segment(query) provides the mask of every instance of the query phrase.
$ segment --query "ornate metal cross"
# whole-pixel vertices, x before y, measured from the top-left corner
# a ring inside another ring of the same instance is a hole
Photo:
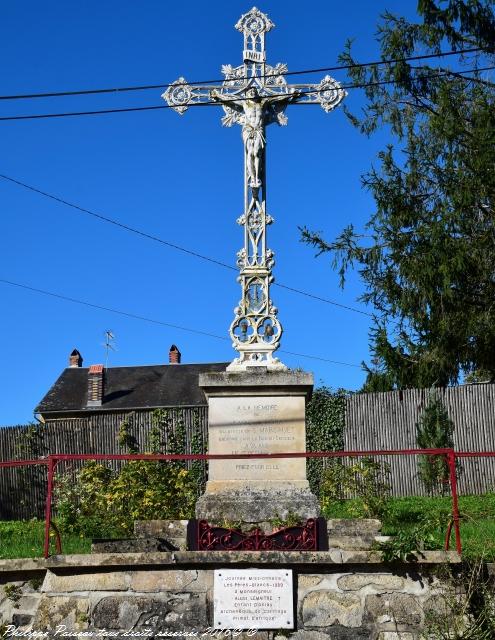
[[[223,65],[222,69],[225,79],[221,86],[209,86],[191,85],[182,77],[175,81],[161,96],[181,115],[192,105],[201,103],[220,104],[224,109],[223,126],[241,125],[244,148],[244,213],[237,221],[244,229],[244,246],[237,254],[237,264],[240,270],[239,280],[242,288],[242,296],[229,332],[239,356],[229,365],[228,370],[245,370],[247,366],[263,366],[269,369],[283,369],[287,368],[272,354],[280,345],[282,327],[277,317],[277,309],[270,298],[270,285],[273,281],[274,252],[266,245],[266,227],[274,221],[266,209],[266,127],[271,124],[287,125],[285,110],[290,103],[318,103],[327,112],[333,110],[347,95],[338,82],[328,75],[318,84],[303,84],[289,85],[284,76],[288,70],[285,64],[279,63],[273,67],[266,63],[265,36],[274,26],[270,18],[255,7],[243,15],[234,27],[244,34],[243,64],[239,66]]]

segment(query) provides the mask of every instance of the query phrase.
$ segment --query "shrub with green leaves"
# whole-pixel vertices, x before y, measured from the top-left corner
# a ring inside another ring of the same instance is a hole
[[[185,463],[181,461],[170,462],[138,460],[128,462],[117,470],[90,460],[72,478],[68,475],[58,478],[56,486],[57,509],[62,527],[65,531],[82,534],[89,537],[105,537],[131,533],[135,520],[163,519],[185,519],[193,516],[197,490],[197,483],[194,473],[185,468]],[[165,409],[154,413],[154,423],[148,441],[146,453],[183,453],[185,432],[180,422],[172,423],[171,417]],[[137,443],[132,433],[132,415],[122,423],[118,436],[120,445],[130,453],[138,453]]]
[[[350,502],[350,516],[355,517],[382,517],[385,513],[390,495],[390,487],[388,480],[390,473],[390,466],[386,463],[379,462],[369,458],[362,458],[351,463],[347,463],[341,460],[332,460],[323,475],[321,486],[321,498],[322,514],[329,518],[333,517],[332,511],[333,507],[350,498],[355,498]]]

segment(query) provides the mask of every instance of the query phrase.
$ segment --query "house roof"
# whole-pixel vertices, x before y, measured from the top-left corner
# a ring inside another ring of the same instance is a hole
[[[104,369],[104,388],[102,405],[97,411],[162,407],[173,406],[191,406],[206,405],[206,399],[198,384],[198,377],[200,373],[225,371],[228,363],[207,363],[203,364],[183,364],[117,367]],[[88,368],[70,367],[65,369],[57,380],[35,409],[36,413],[47,414],[52,413],[95,412],[95,407],[87,407],[88,379]]]

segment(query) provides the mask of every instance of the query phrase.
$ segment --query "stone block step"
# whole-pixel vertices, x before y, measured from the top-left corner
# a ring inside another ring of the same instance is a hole
[[[92,553],[122,553],[155,552],[160,551],[164,552],[177,550],[180,548],[164,538],[153,537],[148,538],[120,539],[95,539],[92,541],[91,550]]]
[[[188,520],[149,520],[145,521],[134,521],[134,533],[137,538],[143,538],[162,537],[167,539],[172,538],[181,538],[186,539],[187,535]]]
[[[380,520],[376,519],[327,519],[327,530],[329,534],[333,536],[374,536],[379,534],[382,524]]]
[[[388,536],[340,536],[328,535],[328,544],[330,549],[335,548],[346,550],[372,550],[376,543],[389,541],[390,537]]]

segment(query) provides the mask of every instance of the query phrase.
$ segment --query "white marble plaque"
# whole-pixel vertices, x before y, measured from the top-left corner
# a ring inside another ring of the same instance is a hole
[[[285,628],[292,629],[294,625],[293,604],[292,570],[252,569],[222,569],[214,571],[214,629],[276,629]]]

